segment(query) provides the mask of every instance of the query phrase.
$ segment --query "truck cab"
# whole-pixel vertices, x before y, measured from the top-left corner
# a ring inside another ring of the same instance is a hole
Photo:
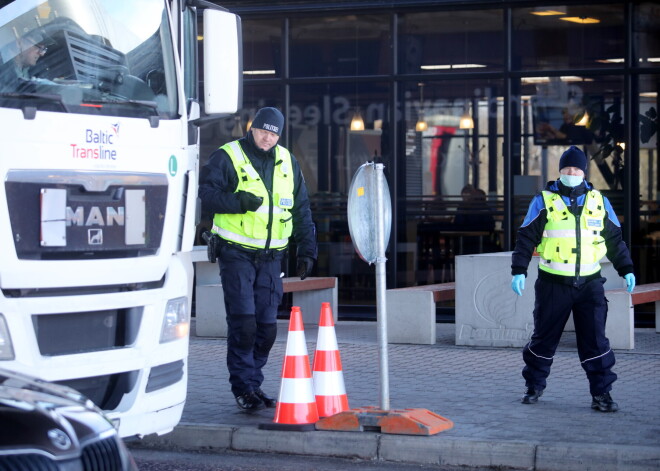
[[[207,2],[151,0],[17,0],[1,3],[0,18],[0,140],[2,144],[0,214],[0,366],[76,388],[96,403],[116,424],[122,437],[167,432],[179,422],[186,397],[188,341],[193,272],[190,256],[198,217],[199,119],[233,114],[241,104],[240,18]],[[205,64],[204,97],[200,97],[200,40]],[[203,40],[197,26],[199,17],[209,32]]]

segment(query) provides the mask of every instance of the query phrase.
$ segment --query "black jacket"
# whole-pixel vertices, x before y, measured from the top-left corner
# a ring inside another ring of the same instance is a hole
[[[540,244],[545,226],[547,222],[547,213],[541,192],[532,199],[526,217],[518,231],[516,243],[512,256],[512,275],[523,274],[527,277],[527,269],[535,248]],[[606,255],[620,276],[633,272],[633,265],[628,248],[623,240],[620,224],[608,199],[603,195],[606,214],[604,220],[604,228],[601,234],[605,240],[607,250]],[[565,186],[558,180],[547,183],[545,190],[560,194],[572,214],[581,215],[586,194],[593,186],[585,181],[580,185],[573,188]],[[539,277],[550,281],[568,284],[576,284],[575,277],[569,277],[551,274],[539,270]],[[596,277],[601,277],[599,272],[580,281],[585,282]]]
[[[209,163],[202,168],[200,178],[199,196],[202,201],[203,211],[211,214],[238,214],[242,213],[238,196],[235,192],[238,185],[238,177],[230,157],[224,150],[218,149],[210,156]],[[292,210],[293,235],[297,248],[297,256],[303,256],[310,257],[316,260],[317,256],[316,231],[312,218],[309,199],[304,179],[299,165],[295,157],[291,155],[292,164],[294,175],[294,204]],[[240,145],[264,183],[267,189],[272,193],[275,158],[275,147],[267,152],[263,151],[256,146],[252,137],[252,133],[248,132],[246,136],[238,140]]]

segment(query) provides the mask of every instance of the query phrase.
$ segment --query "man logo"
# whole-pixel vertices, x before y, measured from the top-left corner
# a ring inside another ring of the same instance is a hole
[[[88,232],[88,244],[91,245],[102,245],[103,243],[103,233],[102,229],[89,229]]]

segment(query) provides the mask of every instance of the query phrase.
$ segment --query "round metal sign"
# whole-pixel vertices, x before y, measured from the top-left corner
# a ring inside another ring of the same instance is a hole
[[[377,238],[378,230],[377,211],[379,207],[377,181],[377,171],[382,171],[382,164],[380,169],[376,169],[376,164],[368,162],[358,168],[351,182],[347,205],[347,213],[350,235],[356,251],[363,260],[370,264],[376,262],[378,257],[378,247]],[[386,247],[389,240],[391,228],[391,203],[389,189],[386,179],[382,175],[382,203],[381,201],[384,232],[381,236],[384,242],[382,247]]]

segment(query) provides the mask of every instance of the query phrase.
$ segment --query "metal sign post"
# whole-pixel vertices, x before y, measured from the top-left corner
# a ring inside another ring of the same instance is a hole
[[[383,172],[384,164],[375,164],[376,208],[376,232],[377,247],[376,270],[377,312],[380,377],[380,401],[381,409],[386,411],[390,409],[389,384],[388,343],[387,324],[386,281],[386,262],[385,251],[386,247],[385,238],[389,239],[390,233],[390,226],[385,230],[385,219],[384,188],[385,183]],[[389,203],[389,190],[387,195]]]
[[[364,163],[357,171],[351,183],[348,201],[348,219],[351,238],[356,251],[361,258],[369,264],[376,263],[377,314],[380,376],[380,402],[382,410],[389,410],[389,384],[387,319],[386,298],[386,261],[385,252],[391,229],[391,206],[389,190],[383,174],[384,164]]]
[[[425,409],[412,409],[390,410],[387,317],[386,288],[386,261],[385,252],[391,229],[391,202],[389,190],[383,172],[384,164],[365,163],[357,171],[351,183],[349,191],[347,211],[350,235],[356,251],[361,258],[369,264],[376,263],[376,282],[380,383],[380,409],[370,406],[341,412],[316,422],[316,430],[363,431],[377,431],[383,433],[417,435],[431,435],[453,427],[453,422]]]

